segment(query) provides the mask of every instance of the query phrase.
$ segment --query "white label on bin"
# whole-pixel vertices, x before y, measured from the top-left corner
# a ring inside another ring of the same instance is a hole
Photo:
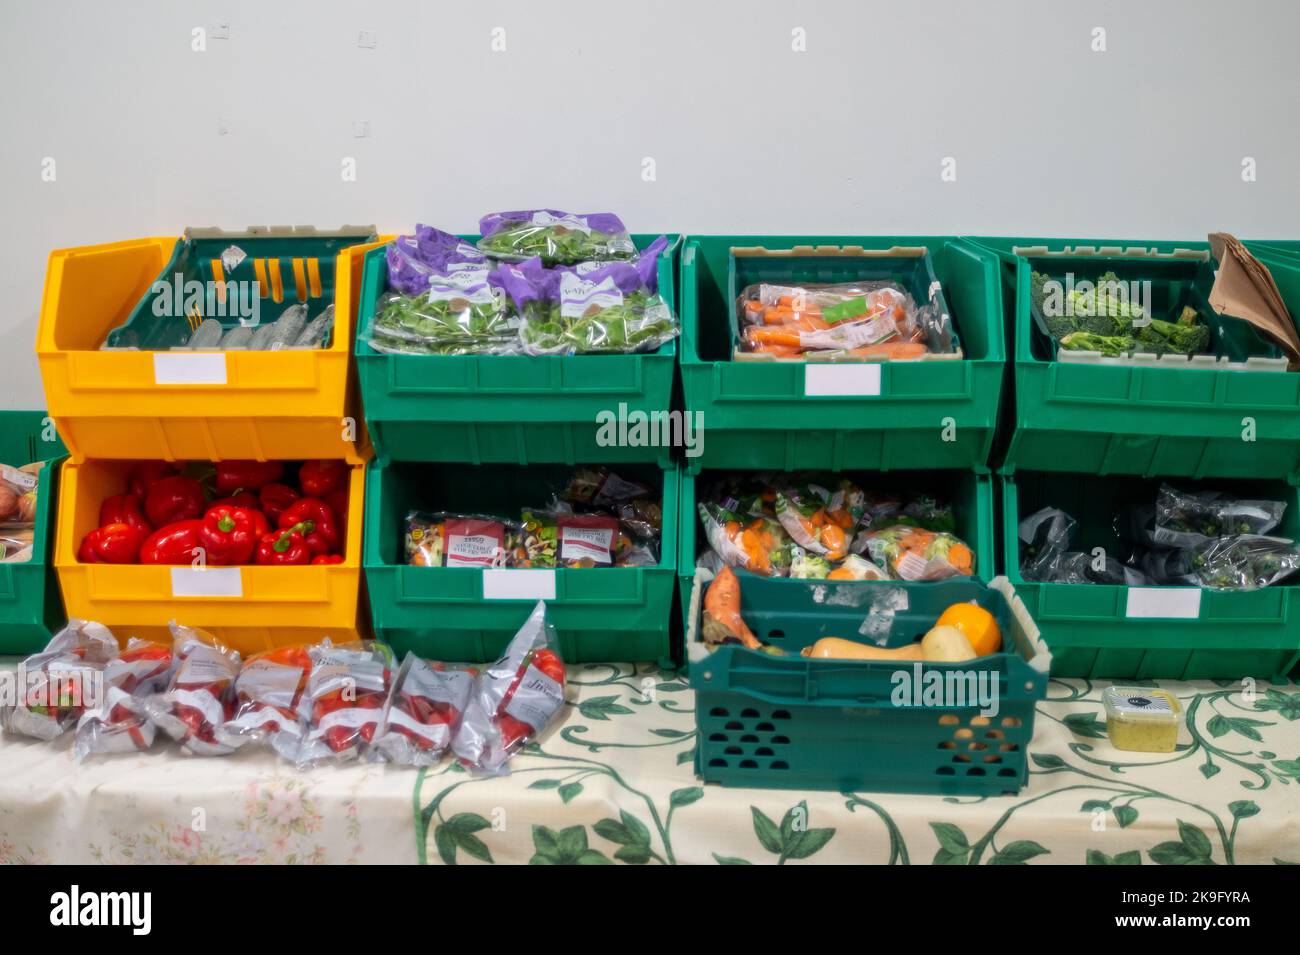
[[[1200,614],[1201,588],[1130,587],[1128,593],[1126,616],[1132,618],[1167,618],[1198,619]]]
[[[189,353],[167,352],[153,352],[155,384],[162,385],[188,384],[193,385],[223,385],[227,383],[226,355],[219,352],[215,353],[199,352]]]
[[[879,396],[881,392],[881,363],[810,363],[805,366],[805,396]]]
[[[240,567],[223,568],[208,567],[202,569],[186,567],[172,567],[171,572],[172,597],[242,597],[242,581]]]
[[[556,600],[556,581],[554,569],[484,569],[483,574],[483,599],[496,600],[519,599],[540,600]]]

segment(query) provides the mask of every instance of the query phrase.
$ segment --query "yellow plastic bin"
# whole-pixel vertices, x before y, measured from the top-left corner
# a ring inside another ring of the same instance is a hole
[[[329,233],[300,228],[224,233],[217,230],[192,230],[182,237],[156,237],[59,250],[50,254],[36,346],[50,415],[74,459],[295,459],[339,457],[356,464],[365,458],[362,420],[351,368],[354,308],[337,308],[329,348],[269,351],[100,350],[110,331],[148,312],[155,282],[172,279],[179,270],[208,282],[259,281],[261,314],[273,318],[295,301],[307,302],[313,315],[335,298],[339,251],[354,244],[373,247],[374,229],[362,227]],[[247,254],[232,271],[222,270],[218,250],[235,244]]]
[[[352,465],[344,562],[338,565],[209,567],[93,564],[79,562],[76,555],[83,537],[97,526],[102,500],[125,489],[126,476],[133,462],[95,459],[80,463],[66,462],[60,478],[54,563],[68,616],[102,622],[124,640],[130,636],[165,638],[169,620],[203,628],[244,654],[282,645],[331,637],[335,642],[355,639],[369,632],[368,615],[360,614],[362,528],[365,465]]]

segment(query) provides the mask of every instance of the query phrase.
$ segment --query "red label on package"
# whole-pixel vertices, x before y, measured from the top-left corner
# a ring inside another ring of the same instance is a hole
[[[600,564],[611,564],[615,538],[618,531],[617,519],[601,516],[573,516],[559,518],[557,527],[559,536],[559,557],[562,562],[587,561]]]
[[[498,565],[504,550],[504,526],[501,522],[471,519],[448,519],[445,524],[446,542],[446,567],[490,567]]]

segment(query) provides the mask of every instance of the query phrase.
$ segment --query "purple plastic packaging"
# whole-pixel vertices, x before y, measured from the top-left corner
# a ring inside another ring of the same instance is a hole
[[[462,263],[486,263],[486,257],[477,248],[454,235],[426,225],[417,225],[414,235],[400,236],[387,246],[386,256],[390,289],[403,294],[416,295],[428,290],[431,276],[445,274],[449,267]]]

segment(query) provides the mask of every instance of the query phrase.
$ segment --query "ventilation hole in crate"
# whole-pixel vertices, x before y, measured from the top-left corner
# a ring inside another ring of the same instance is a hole
[[[970,719],[969,724],[974,727],[981,727],[990,725],[990,718],[983,716],[976,716]]]
[[[771,757],[775,755],[774,751],[769,747],[761,746],[755,749],[755,756],[766,757]]]
[[[775,732],[775,726],[770,722],[763,721],[757,724],[756,731],[761,732]]]
[[[730,741],[730,739],[725,733],[714,733],[709,736],[709,742],[718,742],[725,743]]]
[[[981,742],[972,742],[968,745],[968,749],[972,751],[983,751],[988,749],[988,745]]]
[[[1015,769],[1007,767],[999,770],[997,774],[1000,777],[1015,777],[1017,774]]]
[[[1005,738],[1005,734],[1000,730],[989,730],[984,735],[985,739],[998,740]]]
[[[748,708],[743,710],[740,715],[742,719],[757,719],[760,715],[756,709]]]
[[[1015,752],[1019,751],[1020,747],[1018,743],[1004,743],[999,746],[999,752]]]
[[[724,752],[728,755],[743,755],[744,751],[741,747],[732,745],[725,748]]]
[[[727,709],[720,707],[715,707],[710,710],[710,717],[728,717],[729,713]]]
[[[776,720],[790,720],[791,716],[790,712],[785,710],[774,710],[771,715],[771,719]]]
[[[739,721],[733,720],[724,725],[724,729],[734,731],[744,731],[744,726]]]
[[[770,769],[775,770],[788,770],[789,766],[787,762],[783,760],[775,760],[770,765]]]
[[[950,766],[938,766],[935,774],[950,776],[955,775],[955,770]]]
[[[952,750],[956,748],[956,744],[951,741],[942,741],[937,744],[937,748],[945,750]]]
[[[758,765],[756,761],[752,759],[746,759],[741,761],[740,766],[741,769],[757,769]]]
[[[709,761],[709,767],[727,768],[728,764],[726,760],[719,758],[714,758]]]
[[[986,763],[997,764],[1002,762],[1002,758],[995,754],[985,755],[983,761]]]
[[[788,737],[781,735],[774,735],[770,741],[772,744],[779,745],[789,744],[790,741]]]
[[[760,741],[758,736],[751,734],[745,734],[740,739],[740,743],[757,743]]]
[[[981,767],[973,766],[966,769],[966,775],[971,776],[982,777],[986,775],[986,771]]]
[[[769,631],[768,632],[768,638],[772,640],[778,640],[786,638],[783,629],[774,629]]]
[[[954,754],[952,761],[958,763],[967,763],[971,762],[971,759],[967,754]]]
[[[973,738],[973,731],[968,728],[960,728],[955,731],[954,736],[957,739],[961,739],[968,740]]]
[[[956,725],[960,722],[957,716],[951,714],[947,714],[939,717],[939,725],[946,726],[951,726]]]
[[[1007,716],[1001,720],[1001,727],[1017,728],[1021,726],[1022,722],[1019,717]]]

